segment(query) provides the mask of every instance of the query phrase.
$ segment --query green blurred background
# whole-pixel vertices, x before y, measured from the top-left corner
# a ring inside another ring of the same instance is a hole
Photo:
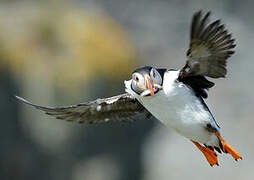
[[[0,180],[25,180],[30,179],[45,180],[151,180],[158,179],[162,180],[175,179],[253,179],[254,173],[253,108],[254,102],[253,87],[253,42],[254,38],[253,1],[221,0],[208,1],[204,0],[191,1],[175,0],[128,0],[77,0],[73,1],[61,0],[40,0],[36,1],[14,0],[0,0],[0,112],[1,116],[0,137]],[[211,168],[201,153],[190,142],[166,128],[155,120],[142,120],[131,123],[110,123],[90,125],[82,125],[56,120],[38,111],[19,103],[14,99],[12,95],[20,95],[36,103],[44,105],[64,105],[75,104],[101,97],[116,95],[124,92],[123,80],[130,79],[132,70],[141,65],[154,65],[158,67],[179,68],[184,65],[186,51],[189,41],[189,28],[192,14],[199,9],[212,10],[212,19],[222,18],[226,26],[236,39],[236,53],[230,60],[228,67],[229,72],[226,80],[215,80],[217,86],[210,91],[210,97],[207,103],[221,127],[226,140],[242,154],[243,160],[236,164],[231,157],[224,155],[219,157],[220,167]]]

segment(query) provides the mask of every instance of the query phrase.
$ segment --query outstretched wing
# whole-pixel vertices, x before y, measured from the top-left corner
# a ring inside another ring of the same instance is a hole
[[[82,103],[75,105],[66,106],[58,107],[52,107],[37,105],[30,102],[20,97],[16,96],[15,97],[22,102],[43,111],[47,114],[55,117],[59,119],[70,121],[75,121],[81,123],[94,123],[112,121],[118,121],[133,120],[140,119],[149,118],[153,117],[150,112],[147,111],[137,100],[133,98],[129,93],[124,94],[108,98],[100,99],[93,101]]]
[[[198,11],[200,12],[195,13],[192,19],[190,38],[190,46],[187,52],[187,59],[186,64],[180,71],[178,80],[183,82],[187,84],[193,88],[197,95],[199,95],[205,98],[207,97],[207,92],[203,89],[208,89],[214,86],[214,83],[207,80],[205,77],[206,76],[214,78],[218,78],[225,77],[227,71],[226,66],[227,60],[234,52],[233,50],[236,45],[234,43],[234,39],[232,39],[232,35],[228,33],[221,21],[217,20],[209,24],[209,20],[210,12],[206,13],[203,17],[202,11]]]
[[[219,19],[209,24],[208,23],[208,19],[210,15],[210,11],[202,17],[202,11],[195,13],[192,20],[191,31],[191,35],[190,46],[187,52],[188,59],[185,66],[181,71],[181,76],[185,77],[188,76],[196,76],[200,75],[215,78],[225,77],[227,71],[226,67],[227,59],[234,53],[233,49],[236,45],[234,44],[234,40],[227,30],[226,31],[224,26]]]

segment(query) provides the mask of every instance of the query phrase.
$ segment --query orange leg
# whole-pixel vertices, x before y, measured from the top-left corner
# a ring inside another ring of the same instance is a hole
[[[219,165],[218,162],[217,155],[214,151],[207,147],[202,146],[198,143],[194,141],[192,141],[197,147],[204,155],[206,158],[208,162],[211,166],[215,165]]]
[[[219,139],[222,146],[222,149],[224,153],[228,153],[232,155],[233,158],[237,161],[238,159],[242,159],[241,155],[229,145],[224,141],[218,131],[216,131],[215,135],[216,133],[216,135]]]

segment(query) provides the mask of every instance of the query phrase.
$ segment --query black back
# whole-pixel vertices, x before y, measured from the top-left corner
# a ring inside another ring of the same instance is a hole
[[[181,82],[182,82],[192,88],[195,93],[198,97],[207,98],[208,96],[207,92],[205,91],[214,86],[214,83],[206,79],[204,76],[199,75],[197,76],[191,76],[185,77],[179,76],[178,80]]]

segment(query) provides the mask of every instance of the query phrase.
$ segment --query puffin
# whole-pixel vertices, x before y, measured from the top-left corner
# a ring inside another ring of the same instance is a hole
[[[96,123],[114,121],[118,122],[135,120],[156,118],[164,125],[190,140],[203,154],[210,166],[219,165],[217,155],[217,153],[228,153],[237,161],[243,157],[223,139],[221,129],[215,119],[204,100],[208,97],[208,90],[215,85],[210,79],[215,78],[225,78],[227,71],[226,67],[227,61],[232,54],[234,54],[235,40],[222,23],[220,19],[211,22],[209,20],[211,12],[204,13],[200,10],[193,15],[191,24],[189,48],[186,55],[187,56],[185,66],[178,70],[174,69],[160,68],[149,66],[140,67],[133,71],[130,81],[124,81],[126,93],[107,98],[100,98],[93,101],[67,106],[56,107],[44,106],[34,104],[19,96],[14,96],[19,100],[24,103],[43,111],[48,115],[54,116],[55,118],[68,121],[74,121],[80,123]]]

